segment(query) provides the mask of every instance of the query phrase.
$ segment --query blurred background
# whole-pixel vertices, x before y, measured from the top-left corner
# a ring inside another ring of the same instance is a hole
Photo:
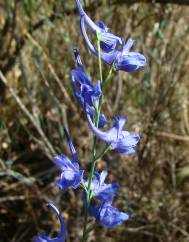
[[[75,67],[72,49],[77,46],[80,51],[84,64],[94,83],[99,78],[97,59],[90,54],[86,48],[79,27],[79,19],[73,0],[66,1],[58,0],[0,0],[0,190],[0,242],[26,242],[39,232],[46,231],[52,236],[58,232],[59,226],[57,219],[45,205],[52,200],[61,210],[67,226],[67,242],[81,242],[83,218],[81,191],[74,192],[70,189],[64,194],[55,187],[55,182],[60,173],[51,161],[53,154],[63,153],[70,156],[63,133],[63,126],[67,127],[77,148],[82,168],[89,169],[92,140],[92,135],[85,121],[84,116],[73,95],[70,84],[70,70]],[[121,187],[115,203],[118,208],[131,214],[131,220],[117,228],[108,230],[98,226],[95,232],[91,232],[89,241],[124,242],[184,242],[189,241],[189,103],[189,57],[189,10],[188,1],[172,1],[159,1],[163,4],[153,1],[109,1],[85,0],[83,3],[88,14],[95,21],[102,20],[111,28],[111,32],[127,39],[131,37],[136,40],[134,50],[139,51],[147,57],[148,65],[135,73],[129,74],[123,72],[115,73],[106,90],[103,111],[111,122],[114,115],[126,114],[128,118],[127,130],[141,132],[141,143],[136,155],[131,157],[121,156],[112,151],[97,163],[98,170],[107,169],[109,173],[108,182],[119,182]],[[108,70],[107,66],[103,65],[104,77]]]

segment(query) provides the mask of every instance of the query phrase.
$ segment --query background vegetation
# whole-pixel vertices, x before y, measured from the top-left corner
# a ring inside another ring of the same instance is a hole
[[[86,49],[79,28],[79,20],[73,0],[66,1],[18,0],[0,0],[0,9],[0,144],[0,242],[22,242],[31,241],[32,236],[43,230],[49,231],[52,236],[59,228],[57,220],[46,207],[46,202],[53,201],[63,213],[67,226],[67,241],[77,242],[81,241],[82,215],[82,204],[81,193],[70,190],[63,194],[54,185],[59,173],[50,160],[54,153],[64,153],[69,156],[63,133],[63,125],[68,128],[77,147],[83,168],[89,167],[90,155],[92,138],[82,113],[73,96],[70,86],[70,69],[74,67],[72,48],[77,46],[81,52],[82,58],[93,81],[98,80],[97,62]],[[93,19],[102,20],[110,27],[112,32],[127,38],[131,37],[137,40],[134,49],[140,51],[148,57],[148,66],[133,75],[120,72],[114,76],[106,91],[107,95],[104,105],[104,112],[111,121],[113,115],[125,113],[128,118],[127,129],[140,132],[142,138],[138,153],[133,157],[120,156],[112,152],[102,160],[98,162],[98,169],[109,169],[109,181],[119,181],[121,188],[116,203],[119,208],[128,211],[131,215],[132,219],[118,228],[109,230],[105,230],[99,226],[96,231],[91,233],[90,241],[123,242],[182,242],[189,241],[189,133],[189,84],[188,79],[189,67],[189,20],[188,13],[189,9],[186,5],[137,3],[129,5],[120,1],[88,1],[84,3],[89,14]],[[107,72],[105,64],[102,69]]]

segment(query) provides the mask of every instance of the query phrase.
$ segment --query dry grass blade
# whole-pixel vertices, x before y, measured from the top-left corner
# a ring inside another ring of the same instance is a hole
[[[14,89],[11,87],[9,85],[7,80],[1,71],[0,72],[0,77],[2,81],[6,86],[13,97],[21,109],[28,118],[32,124],[36,129],[41,137],[43,142],[44,142],[44,145],[48,148],[49,152],[48,154],[51,159],[55,153],[56,153],[52,145],[41,128],[38,124],[35,119],[28,110],[22,101],[16,93]]]

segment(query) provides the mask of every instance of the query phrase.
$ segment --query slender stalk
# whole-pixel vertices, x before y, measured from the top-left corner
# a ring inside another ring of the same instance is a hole
[[[89,176],[89,180],[87,188],[86,196],[87,196],[85,207],[84,223],[83,234],[82,242],[87,242],[88,234],[87,224],[88,222],[88,208],[89,208],[92,196],[91,192],[90,191],[93,177],[96,165],[97,160],[99,159],[109,151],[111,146],[109,145],[107,145],[99,156],[96,156],[97,146],[97,139],[95,135],[94,136],[93,140],[92,157],[92,163],[90,172]],[[97,42],[98,56],[99,74],[100,78],[101,88],[103,91],[103,82],[102,67],[101,56],[100,39],[98,33],[97,34]],[[96,111],[95,124],[96,127],[98,127],[99,123],[99,119],[101,110],[102,102],[102,96],[101,96],[98,104],[96,108],[95,106]],[[113,67],[112,67],[106,79],[106,80],[110,78],[112,73]]]
[[[91,168],[89,178],[88,189],[87,187],[88,191],[90,191],[90,189],[91,185],[94,172],[96,164],[96,151],[97,141],[96,136],[94,136],[93,141],[93,155]],[[95,123],[96,127],[98,127],[99,119],[100,111],[98,107],[98,109]]]
[[[101,158],[111,149],[111,145],[107,145],[104,149],[101,154],[96,157],[95,156],[95,161],[97,161]]]
[[[24,104],[20,98],[16,93],[14,89],[10,86],[8,81],[3,74],[1,70],[0,71],[0,78],[5,85],[6,85],[9,90],[9,91],[21,109],[28,118],[33,125],[34,126],[41,137],[42,138],[42,142],[48,147],[48,155],[51,159],[55,153],[56,153],[53,146],[46,135],[45,135],[44,131],[43,131],[35,118],[29,111]]]
[[[97,37],[97,44],[98,54],[98,58],[99,70],[100,78],[101,86],[103,82],[102,69],[101,55],[100,40],[98,32],[96,35]]]
[[[112,64],[112,65],[105,80],[103,83],[102,88],[102,90],[106,89],[106,87],[108,83],[108,82],[110,79],[112,75],[112,73],[114,69],[114,64]]]
[[[94,136],[93,147],[93,153],[92,164],[90,174],[89,176],[88,191],[90,191],[90,189],[94,172],[96,165],[97,158],[96,160],[95,156],[96,158],[96,149],[97,141],[96,136]],[[100,40],[98,33],[96,34],[97,38],[97,42],[98,56],[99,73],[100,77],[101,87],[103,86],[103,82],[102,69],[101,55]],[[98,106],[96,109],[96,114],[95,125],[97,128],[99,124],[100,110],[101,112],[102,100],[102,96],[101,96],[99,101]]]

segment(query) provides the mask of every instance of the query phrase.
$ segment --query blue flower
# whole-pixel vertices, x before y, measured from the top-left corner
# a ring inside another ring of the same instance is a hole
[[[121,70],[127,72],[131,72],[135,71],[141,67],[145,66],[146,64],[146,60],[145,56],[137,52],[134,52],[130,51],[130,50],[133,45],[135,41],[131,39],[130,38],[127,42],[119,51],[115,52],[115,60],[113,60],[115,68],[118,70]]]
[[[82,21],[85,29],[85,23],[86,25],[90,31],[96,34],[98,34],[99,37],[101,42],[101,48],[104,52],[108,52],[107,53],[112,51],[115,50],[116,47],[120,45],[123,45],[124,43],[123,39],[113,34],[108,32],[109,30],[109,28],[101,21],[98,22],[98,24],[95,24],[88,16],[83,9],[81,4],[80,1],[81,0],[76,0],[76,4],[80,15],[81,21],[81,28],[83,36],[85,34],[83,31]]]
[[[75,59],[77,67],[77,68],[72,70],[71,72],[71,76],[72,88],[75,96],[79,104],[80,104],[84,109],[86,105],[88,109],[91,117],[93,118],[96,116],[96,112],[94,106],[94,105],[98,105],[99,100],[102,94],[100,82],[101,81],[97,81],[96,85],[94,87],[93,85],[89,79],[86,73],[82,64],[80,56],[78,51],[75,47],[74,51]],[[100,128],[105,127],[103,126],[108,123],[104,115],[101,114],[99,118],[99,126]]]
[[[86,27],[87,26],[91,32],[97,33],[100,39],[101,45],[101,60],[110,65],[114,65],[115,69],[117,70],[121,70],[127,72],[132,72],[146,65],[146,60],[145,56],[137,52],[134,52],[130,51],[130,50],[134,43],[134,40],[130,39],[128,40],[126,44],[125,43],[122,38],[116,36],[110,33],[108,33],[108,29],[103,22],[99,22],[98,26],[87,16],[83,9],[79,0],[75,0],[79,11],[80,17],[80,21],[81,31],[88,48],[95,56],[98,56],[98,51],[94,45],[93,45],[89,39],[87,34]]]
[[[134,153],[135,151],[136,146],[140,139],[140,137],[138,133],[131,133],[127,131],[123,131],[123,128],[126,122],[126,117],[124,116],[119,117],[121,118],[115,118],[114,121],[113,127],[106,131],[101,131],[100,129],[96,128],[91,119],[89,114],[87,112],[87,118],[89,126],[92,131],[96,136],[99,139],[103,141],[108,144],[110,144],[112,149],[124,154],[130,155]]]
[[[59,167],[62,172],[61,174],[61,178],[57,181],[57,185],[61,190],[65,191],[68,187],[73,187],[71,188],[76,189],[80,184],[83,178],[84,171],[83,170],[79,170],[79,162],[76,151],[70,138],[66,129],[64,129],[65,134],[69,145],[72,157],[72,160],[68,159],[65,155],[57,155],[53,160],[54,163]]]
[[[123,222],[128,220],[129,218],[128,214],[121,212],[116,208],[111,205],[112,201],[103,201],[98,207],[94,207],[90,206],[89,211],[90,215],[96,218],[97,221],[104,226],[108,228],[112,228],[117,226],[121,224]]]
[[[102,171],[101,173],[95,172],[94,175],[91,185],[90,189],[92,193],[92,197],[96,197],[99,201],[100,203],[99,205],[95,207],[91,205],[89,207],[89,214],[94,217],[95,217],[98,222],[106,227],[111,228],[116,226],[120,224],[124,221],[128,220],[129,216],[125,213],[121,212],[116,208],[112,206],[113,198],[114,200],[115,195],[119,188],[119,185],[115,183],[113,184],[107,184],[104,182],[107,176],[107,171]],[[84,203],[86,203],[86,193],[84,193]],[[89,181],[85,182],[86,187],[88,186],[88,182]]]
[[[101,173],[95,172],[94,175],[91,185],[91,189],[92,195],[99,199],[101,201],[105,201],[110,200],[108,201],[113,201],[115,194],[118,190],[119,189],[119,185],[117,183],[111,184],[107,184],[104,182],[107,176],[107,171],[102,171]],[[88,182],[87,181],[86,184],[86,188],[88,184]]]
[[[100,44],[101,48],[104,52],[108,53],[114,50],[119,46],[123,45],[124,44],[124,40],[123,39],[119,37],[114,35],[114,34],[108,32],[109,30],[109,29],[101,20],[100,22],[99,20],[98,25],[101,29],[99,34],[97,30],[97,32],[100,39]]]
[[[71,73],[72,85],[74,93],[77,99],[81,106],[85,101],[89,106],[93,106],[93,105],[95,101],[98,102],[100,97],[102,94],[100,83],[98,80],[95,86],[93,86],[86,73],[83,66],[78,50],[75,48],[74,47],[74,52],[75,60],[77,67],[77,68],[72,70]],[[80,87],[80,91],[78,90],[78,86]]]
[[[60,231],[57,237],[55,238],[50,238],[46,235],[45,234],[41,234],[39,235],[34,237],[33,240],[35,242],[63,242],[65,241],[66,233],[66,226],[62,217],[60,213],[56,207],[51,203],[49,203],[48,206],[53,209],[53,210],[56,214],[60,222],[61,227],[60,230]]]

